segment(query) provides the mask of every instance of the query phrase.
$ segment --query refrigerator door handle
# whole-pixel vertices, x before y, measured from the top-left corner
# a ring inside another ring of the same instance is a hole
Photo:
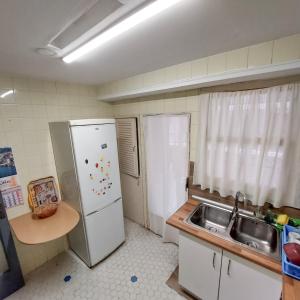
[[[91,215],[99,212],[111,205],[115,203],[121,199],[121,197],[118,198],[111,203],[110,203],[99,210],[96,210],[86,215],[86,216],[90,216]]]

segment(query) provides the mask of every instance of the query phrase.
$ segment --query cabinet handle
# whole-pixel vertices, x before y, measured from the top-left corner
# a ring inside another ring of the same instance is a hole
[[[213,269],[215,269],[215,262],[216,254],[214,251],[212,265],[213,265]]]
[[[229,258],[227,270],[227,275],[230,276],[230,271],[231,261]]]

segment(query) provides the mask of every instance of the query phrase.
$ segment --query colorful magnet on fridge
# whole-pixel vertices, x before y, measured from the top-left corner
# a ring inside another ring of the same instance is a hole
[[[99,166],[98,162],[97,164],[96,162],[95,167],[98,168]]]

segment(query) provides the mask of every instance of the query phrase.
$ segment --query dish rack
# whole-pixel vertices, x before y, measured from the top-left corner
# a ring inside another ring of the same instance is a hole
[[[288,238],[289,232],[296,232],[300,234],[300,230],[298,227],[298,229],[294,227],[289,225],[285,225],[283,230],[282,237],[282,269],[283,273],[299,280],[300,280],[300,266],[298,266],[288,261],[288,259],[283,248],[283,245],[287,243],[288,243]]]

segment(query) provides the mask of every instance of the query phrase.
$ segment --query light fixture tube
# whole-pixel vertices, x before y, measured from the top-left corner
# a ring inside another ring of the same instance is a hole
[[[119,23],[115,25],[81,46],[64,57],[63,56],[63,61],[67,63],[71,63],[84,55],[99,47],[114,38],[129,30],[139,24],[156,15],[179,2],[183,0],[157,0],[143,8]]]
[[[1,98],[5,98],[7,96],[11,94],[13,94],[13,90],[8,90],[8,91],[0,95]]]

